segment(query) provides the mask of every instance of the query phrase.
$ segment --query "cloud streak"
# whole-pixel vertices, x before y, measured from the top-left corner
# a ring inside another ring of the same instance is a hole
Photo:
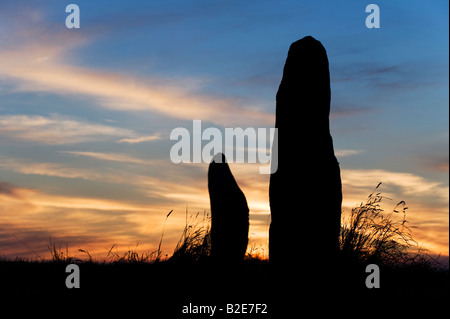
[[[335,151],[335,155],[338,157],[344,157],[356,155],[366,152],[363,150],[357,150],[343,149],[339,149]]]
[[[97,159],[102,160],[117,162],[124,163],[140,164],[145,165],[149,164],[151,162],[140,159],[135,158],[125,154],[109,153],[90,152],[68,151],[61,151],[61,153],[74,155]]]
[[[342,171],[342,179],[345,184],[351,187],[358,188],[362,187],[371,189],[376,186],[379,182],[383,182],[383,184],[400,188],[401,193],[408,196],[415,197],[419,196],[421,197],[439,200],[439,202],[444,203],[448,202],[449,198],[449,188],[441,183],[432,181],[411,173],[394,172],[376,169],[372,170],[364,170],[366,169],[356,170],[347,169]]]
[[[11,138],[17,140],[27,141],[41,144],[56,145],[79,143],[82,142],[103,140],[108,137],[113,137],[117,138],[127,136],[133,136],[136,134],[131,130],[93,123],[78,121],[54,114],[49,117],[28,115],[6,115],[0,116],[0,132],[4,138]]]
[[[239,98],[223,97],[197,93],[202,79],[189,79],[175,81],[156,77],[146,78],[134,78],[123,74],[103,71],[72,65],[64,61],[64,57],[67,53],[63,43],[58,46],[48,40],[40,43],[39,38],[30,43],[0,50],[0,58],[3,62],[0,66],[0,79],[8,80],[18,92],[46,92],[55,94],[74,95],[85,95],[96,99],[99,105],[110,110],[121,111],[150,112],[164,115],[173,118],[190,120],[198,118],[220,124],[235,122],[240,118],[249,118],[256,122],[264,124],[273,124],[273,115],[260,111],[258,105],[243,105]]]
[[[148,142],[157,140],[161,139],[161,134],[159,133],[156,134],[148,136],[144,136],[133,138],[127,138],[121,139],[116,142],[121,143],[135,144],[144,142]]]
[[[161,139],[161,134],[157,133],[149,136],[141,136],[133,130],[96,123],[78,120],[56,114],[52,114],[48,117],[37,115],[0,115],[0,131],[3,139],[8,139],[24,141],[48,145],[59,145],[74,144],[86,142],[102,141],[111,140],[117,143],[123,143],[134,144],[153,141]]]

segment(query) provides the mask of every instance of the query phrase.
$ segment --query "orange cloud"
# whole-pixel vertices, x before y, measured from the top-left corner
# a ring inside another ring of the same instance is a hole
[[[71,253],[83,257],[78,249],[89,250],[92,255],[101,258],[105,258],[107,250],[117,243],[118,251],[124,251],[139,246],[139,251],[148,252],[155,251],[160,237],[166,211],[165,205],[146,205],[130,202],[97,198],[76,197],[53,195],[30,189],[19,188],[8,185],[9,192],[4,191],[0,192],[0,255],[12,258],[19,256],[34,258],[37,256],[49,258],[49,253],[48,249],[50,238],[59,245],[69,245]],[[166,230],[168,235],[163,248],[166,253],[170,254],[175,246],[182,230],[184,218],[184,207],[180,207],[167,224]],[[6,188],[3,182],[2,190]]]

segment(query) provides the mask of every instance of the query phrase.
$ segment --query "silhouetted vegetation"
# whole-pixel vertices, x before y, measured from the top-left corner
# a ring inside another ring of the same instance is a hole
[[[391,212],[387,213],[382,209],[380,204],[384,197],[379,193],[373,193],[368,196],[367,201],[352,209],[351,213],[348,217],[344,216],[340,234],[340,246],[341,254],[346,258],[362,262],[381,264],[399,264],[410,260],[410,250],[416,243],[412,237],[411,230],[406,219],[406,211],[408,208],[404,201],[399,202]],[[375,189],[376,192],[381,183]]]
[[[202,218],[199,220],[200,213],[190,216],[188,221],[188,213],[186,210],[186,223],[180,239],[176,246],[173,254],[168,261],[173,262],[198,262],[204,260],[210,256],[211,246],[211,239],[210,216],[203,212]]]

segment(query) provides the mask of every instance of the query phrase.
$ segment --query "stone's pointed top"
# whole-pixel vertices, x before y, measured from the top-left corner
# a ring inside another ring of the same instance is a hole
[[[307,36],[291,44],[289,51],[289,54],[297,54],[301,52],[302,52],[303,55],[307,50],[314,51],[314,52],[321,51],[325,52],[325,48],[323,46],[320,41],[317,40],[311,36]]]
[[[291,44],[283,71],[283,77],[276,97],[277,101],[281,105],[277,106],[277,122],[282,121],[290,121],[292,114],[292,108],[303,108],[302,117],[318,122],[322,119],[324,127],[328,127],[329,108],[331,92],[330,89],[329,66],[326,50],[319,41],[310,36],[307,36]],[[281,108],[286,108],[286,115],[279,116]]]
[[[306,42],[313,43],[318,43],[316,42],[321,43],[313,37],[311,36],[307,36],[303,38],[299,40],[298,40],[292,44],[301,43],[308,43]]]

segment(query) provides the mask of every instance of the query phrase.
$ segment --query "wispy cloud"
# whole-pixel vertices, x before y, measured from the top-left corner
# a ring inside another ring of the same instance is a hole
[[[400,189],[395,192],[408,196],[410,198],[415,198],[420,197],[438,201],[442,204],[448,202],[449,196],[449,190],[448,186],[442,184],[411,173],[395,172],[377,169],[372,170],[360,169],[362,170],[352,169],[346,169],[342,171],[342,177],[343,183],[349,187],[369,189],[373,188],[380,182],[391,187],[396,187]]]
[[[28,175],[38,175],[56,177],[69,178],[71,179],[76,178],[80,178],[88,180],[105,180],[105,176],[98,172],[91,169],[74,168],[66,165],[54,162],[37,162],[15,158],[1,157],[0,166],[2,169]]]
[[[356,155],[366,152],[363,150],[355,150],[345,149],[335,150],[335,155],[338,157],[345,157],[355,155]]]
[[[445,85],[441,81],[447,81],[448,75],[442,66],[433,61],[426,61],[426,68],[423,67],[423,61],[416,63],[407,62],[395,64],[389,64],[377,62],[376,64],[368,64],[364,61],[352,61],[352,63],[338,64],[333,67],[336,71],[332,73],[339,75],[332,78],[332,82],[336,83],[349,82],[358,82],[359,85],[363,84],[377,89],[392,90],[419,89],[428,86],[441,86]],[[421,67],[417,67],[420,63]]]
[[[74,50],[73,44],[65,48],[65,40],[59,45],[45,37],[34,34],[37,38],[33,38],[29,36],[19,38],[16,43],[0,50],[0,79],[8,80],[17,92],[46,92],[63,95],[84,95],[94,98],[101,107],[118,111],[129,111],[151,112],[179,119],[192,119],[199,118],[220,124],[224,124],[232,122],[236,123],[242,118],[248,118],[255,122],[273,124],[273,115],[260,110],[258,105],[243,105],[239,98],[217,96],[209,94],[198,93],[204,80],[191,78],[172,80],[159,77],[152,77],[138,78],[118,72],[110,72],[74,65],[64,60],[68,49]]]
[[[53,145],[79,143],[89,141],[103,140],[107,137],[114,137],[135,136],[135,132],[130,130],[106,125],[75,120],[62,116],[54,114],[48,117],[28,115],[6,115],[0,116],[0,132],[4,138],[10,138],[18,140],[33,142],[43,144],[49,144]]]
[[[88,152],[70,151],[61,151],[61,153],[70,154],[74,155],[87,157],[102,160],[118,162],[125,163],[141,164],[143,165],[148,164],[151,162],[136,158],[135,158],[125,154],[111,153]]]
[[[336,104],[336,103],[332,101],[330,116],[330,119],[333,120],[339,118],[346,118],[358,116],[365,114],[375,112],[374,108],[366,106],[356,106],[349,104],[345,103],[343,104]]]
[[[101,141],[110,140],[119,143],[126,143],[133,144],[157,140],[161,138],[161,134],[157,133],[149,136],[141,136],[136,132],[132,130],[118,127],[74,119],[56,114],[52,114],[48,117],[37,115],[0,115],[0,132],[3,138],[50,145],[62,145],[86,142]]]
[[[121,143],[135,144],[145,142],[153,141],[161,139],[161,134],[159,133],[156,134],[148,136],[144,136],[133,138],[127,138],[121,139],[116,142]]]
[[[202,167],[199,172],[192,168],[188,171],[193,173],[183,177],[184,169],[171,163],[156,161],[147,161],[131,157],[124,154],[87,152],[69,152],[61,152],[63,153],[119,163],[131,163],[139,165],[145,165],[152,170],[156,169],[164,174],[143,175],[138,167],[137,172],[124,169],[110,169],[106,166],[99,167],[74,167],[67,163],[49,162],[40,162],[7,157],[0,157],[0,168],[6,171],[11,171],[20,174],[83,180],[90,182],[100,182],[121,187],[128,192],[134,193],[134,198],[143,202],[151,200],[156,204],[167,203],[165,204],[176,203],[189,204],[202,209],[209,208],[206,181],[206,167]],[[67,183],[66,191],[71,189],[75,184]],[[78,190],[72,190],[72,196],[76,198]],[[3,187],[5,192],[10,189],[6,183]],[[205,177],[200,179],[198,175]]]

